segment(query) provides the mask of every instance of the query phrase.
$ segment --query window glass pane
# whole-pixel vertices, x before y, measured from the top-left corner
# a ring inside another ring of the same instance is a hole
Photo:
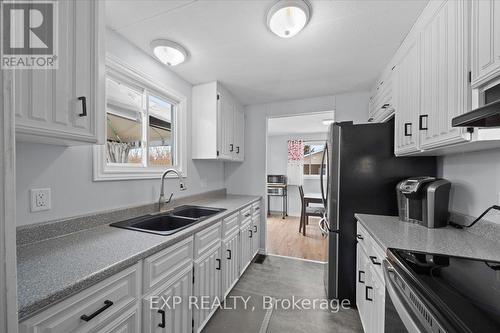
[[[324,143],[319,142],[317,143],[306,143],[304,147],[304,175],[319,175],[321,171],[321,164],[324,148]]]
[[[142,163],[143,157],[143,143],[142,126],[143,122],[142,93],[114,79],[107,78],[106,102],[107,122],[107,134],[106,157],[107,163]]]
[[[169,102],[162,98],[151,95],[148,97],[149,103],[149,125],[148,134],[149,156],[149,166],[162,166],[162,167],[174,165],[173,155],[173,141],[174,137],[173,118],[173,105]]]

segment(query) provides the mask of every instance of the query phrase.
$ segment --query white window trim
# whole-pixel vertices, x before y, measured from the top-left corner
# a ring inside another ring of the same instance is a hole
[[[106,72],[112,71],[117,73],[139,83],[147,88],[160,93],[176,103],[176,126],[174,132],[174,141],[176,144],[174,151],[174,161],[178,161],[173,167],[179,170],[183,177],[187,177],[187,139],[186,135],[187,131],[186,125],[187,119],[187,97],[175,91],[160,84],[149,75],[135,68],[124,62],[119,58],[110,54],[106,54]],[[164,167],[145,167],[141,165],[108,165],[106,162],[106,144],[93,146],[93,173],[94,181],[130,180],[137,179],[156,179],[160,178],[166,168]],[[106,112],[103,112],[103,123],[106,124]],[[169,178],[177,177],[174,175],[169,175]],[[106,107],[105,101],[101,107]],[[104,131],[107,126],[103,126]]]

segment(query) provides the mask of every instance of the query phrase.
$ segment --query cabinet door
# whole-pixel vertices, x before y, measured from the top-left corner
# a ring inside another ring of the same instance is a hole
[[[239,106],[236,106],[234,116],[234,135],[235,147],[234,156],[237,161],[244,161],[244,130],[245,124],[244,113]]]
[[[194,332],[200,332],[213,314],[217,308],[217,307],[212,308],[211,306],[217,299],[222,300],[221,293],[221,249],[220,244],[213,250],[212,250],[207,254],[194,262],[194,296],[197,297],[197,306],[193,307],[194,327]]]
[[[472,34],[471,38],[472,42],[472,84],[476,86],[500,75],[500,3],[496,0],[472,0]]]
[[[220,127],[219,129],[221,138],[220,142],[221,142],[220,152],[219,157],[226,159],[232,159],[234,151],[234,142],[233,135],[234,119],[233,121],[234,113],[234,107],[232,102],[229,96],[219,93],[218,95],[220,99],[219,104],[221,109],[220,112]]]
[[[242,274],[246,269],[250,263],[252,256],[252,244],[253,230],[251,221],[242,222],[242,226],[240,230],[241,239],[240,244],[241,242],[241,256],[240,273]]]
[[[58,1],[58,55],[59,68],[52,70],[18,70],[14,72],[15,92],[16,134],[22,140],[62,144],[93,143],[97,142],[98,136],[97,120],[102,120],[97,111],[102,109],[97,102],[97,91],[96,86],[99,81],[97,76],[99,44],[96,31],[102,26],[98,21],[102,19],[102,3],[93,1]],[[84,103],[86,107],[86,116],[84,112]]]
[[[372,270],[370,275],[373,288],[370,294],[372,299],[372,322],[372,326],[373,332],[384,332],[385,316],[385,285],[378,275],[373,269],[373,265],[370,265]]]
[[[252,215],[252,226],[253,230],[252,235],[252,248],[251,255],[252,259],[258,252],[260,247],[260,211],[256,212]]]
[[[142,332],[153,333],[161,333],[172,332],[187,333],[192,331],[192,314],[189,305],[188,299],[192,294],[192,267],[189,268],[169,282],[155,291],[148,296],[143,298],[143,328]],[[162,298],[168,301],[166,306],[164,306]],[[155,305],[156,309],[151,309],[152,305]],[[180,304],[177,304],[180,299]]]
[[[466,129],[451,127],[452,118],[470,111],[470,91],[468,79],[469,64],[468,32],[469,28],[468,21],[469,6],[466,0],[444,1],[427,24],[423,27],[420,35],[421,73],[421,101],[419,122],[420,144],[420,149],[430,149],[466,141]]]
[[[234,285],[239,278],[240,274],[239,267],[240,250],[239,237],[239,232],[238,232],[231,236],[225,241],[223,241],[222,256],[223,261],[222,272],[222,289],[224,298],[227,296]]]
[[[420,65],[418,47],[418,39],[408,41],[400,62],[395,69],[395,84],[394,88],[395,98],[395,154],[398,155],[406,154],[418,151],[418,118],[420,107]]]
[[[370,273],[368,267],[368,259],[366,254],[360,244],[358,242],[357,247],[357,259],[356,292],[356,302],[358,310],[363,327],[366,332],[369,330],[370,324],[370,320],[369,305],[366,299],[366,287],[370,285]]]

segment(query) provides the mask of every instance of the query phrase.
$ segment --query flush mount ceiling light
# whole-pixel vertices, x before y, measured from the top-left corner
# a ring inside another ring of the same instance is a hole
[[[323,120],[322,121],[323,125],[329,125],[335,122],[334,121],[333,119],[325,119]]]
[[[158,39],[151,42],[151,47],[156,58],[157,58],[163,63],[169,66],[175,66],[182,63],[187,59],[188,55],[186,49],[180,45],[174,42],[168,40],[162,39]]]
[[[304,0],[280,0],[270,8],[267,17],[267,25],[271,31],[280,37],[285,38],[289,38],[299,33],[307,24],[310,18],[310,5]]]

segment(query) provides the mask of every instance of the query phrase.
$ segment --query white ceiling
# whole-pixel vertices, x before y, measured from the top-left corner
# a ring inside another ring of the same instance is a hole
[[[334,111],[330,111],[326,112],[316,113],[306,115],[272,118],[268,120],[268,135],[270,136],[285,135],[296,134],[327,133],[329,125],[324,125],[321,121],[328,119],[334,119]]]
[[[281,39],[270,32],[265,25],[265,14],[275,0],[202,0],[198,1],[156,0],[107,0],[106,7],[107,25],[150,54],[150,41],[160,38],[170,39],[185,46],[191,55],[187,62],[171,69],[193,85],[219,79],[243,104],[251,104],[332,94],[369,89],[397,49],[428,0],[385,1],[375,0],[349,0],[345,1],[313,0],[311,21],[301,33],[291,39]]]

